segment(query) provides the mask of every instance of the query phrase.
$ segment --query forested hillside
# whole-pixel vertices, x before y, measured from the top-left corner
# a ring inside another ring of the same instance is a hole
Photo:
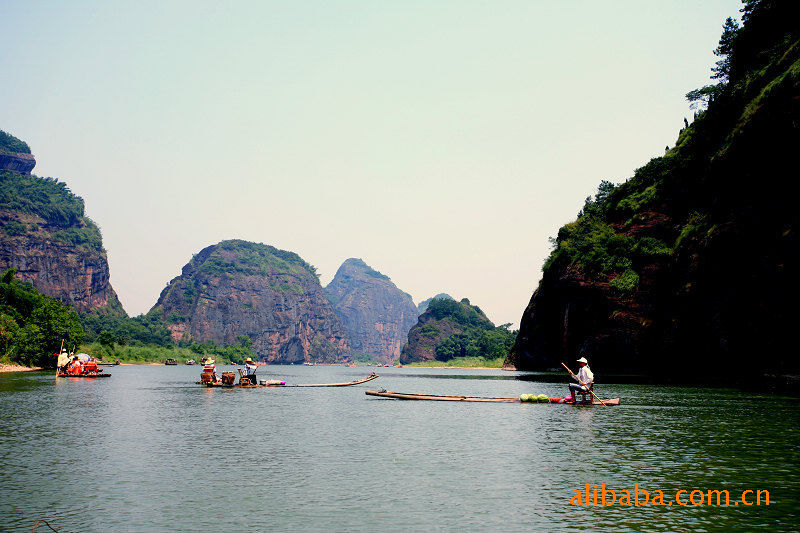
[[[543,269],[543,277],[522,318],[520,334],[506,364],[522,369],[548,368],[582,355],[592,358],[593,366],[604,370],[642,371],[677,379],[720,380],[796,372],[800,366],[792,333],[799,314],[796,309],[798,232],[796,156],[800,140],[800,2],[753,0],[744,2],[742,27],[730,19],[725,23],[712,76],[715,83],[690,92],[687,97],[699,110],[694,121],[681,130],[673,148],[636,171],[634,176],[618,186],[602,181],[596,196],[587,200],[576,221],[561,228],[553,242],[554,248]]]

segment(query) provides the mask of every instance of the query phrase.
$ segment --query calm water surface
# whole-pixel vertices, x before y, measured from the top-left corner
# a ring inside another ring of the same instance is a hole
[[[368,387],[418,393],[511,396],[527,393],[565,394],[564,384],[523,381],[524,374],[491,370],[377,369],[382,377],[367,384],[345,388],[218,390],[196,386],[200,367],[123,366],[106,369],[114,376],[100,381],[55,379],[50,373],[0,374],[0,531],[29,531],[37,519],[47,519],[58,531],[255,531],[259,530],[352,531],[392,530],[482,531],[683,531],[797,531],[800,526],[800,425],[796,400],[729,390],[608,384],[601,387],[603,397],[622,397],[623,405],[611,408],[529,404],[479,404],[385,400],[363,395]],[[731,494],[731,506],[570,506],[571,491],[587,484],[605,484],[614,490],[663,490],[669,502],[678,490],[728,489]],[[371,368],[270,366],[260,372],[293,383],[347,382],[367,375]],[[732,505],[747,488],[769,490],[770,506]]]

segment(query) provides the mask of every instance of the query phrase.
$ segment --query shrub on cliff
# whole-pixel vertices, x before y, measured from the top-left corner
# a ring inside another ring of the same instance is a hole
[[[83,332],[76,312],[67,305],[39,293],[32,285],[18,280],[14,277],[16,269],[8,269],[0,279],[0,356],[28,366],[54,367],[56,359],[51,355],[58,351],[62,341],[70,350],[79,345],[83,337]]]
[[[211,256],[205,256],[199,260],[197,266],[199,271],[211,275],[232,275],[236,274],[251,275],[268,275],[275,270],[299,273],[300,269],[307,271],[318,281],[319,277],[315,267],[303,260],[300,256],[293,252],[279,249],[269,245],[239,240],[229,240],[219,243]]]
[[[31,152],[30,147],[23,141],[9,134],[4,131],[0,130],[0,152],[15,153],[25,153],[30,154]]]

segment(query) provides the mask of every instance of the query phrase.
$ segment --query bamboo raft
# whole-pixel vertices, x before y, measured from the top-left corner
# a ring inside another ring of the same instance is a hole
[[[282,384],[278,383],[256,384],[224,384],[220,381],[216,382],[210,382],[206,383],[198,382],[196,383],[213,388],[269,388],[278,387],[282,388],[295,387],[340,387],[356,385],[370,381],[379,377],[380,376],[374,373],[363,379],[349,382],[339,383],[309,384]]]
[[[405,400],[453,401],[468,402],[501,403],[524,403],[518,398],[490,397],[447,395],[433,395],[419,394],[401,393],[382,390],[366,390],[366,395]],[[620,398],[604,400],[606,406],[615,406],[620,404]],[[567,405],[603,405],[597,401],[593,401],[591,404],[578,402],[564,404]]]

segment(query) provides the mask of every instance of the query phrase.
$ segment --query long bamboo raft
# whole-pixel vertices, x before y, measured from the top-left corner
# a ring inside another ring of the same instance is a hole
[[[241,384],[224,384],[220,382],[198,383],[208,387],[217,388],[267,388],[278,387],[282,388],[291,387],[340,387],[356,385],[370,381],[379,377],[380,376],[374,373],[363,379],[349,382],[339,383],[309,384],[280,384],[282,383],[252,384],[243,385]]]
[[[490,397],[447,395],[433,395],[419,394],[401,393],[382,390],[366,390],[365,395],[405,400],[453,401],[468,402],[501,403],[524,403],[518,398]],[[604,400],[606,406],[615,406],[620,404],[620,398]],[[593,401],[591,404],[578,402],[565,404],[566,405],[603,405],[597,401]]]

